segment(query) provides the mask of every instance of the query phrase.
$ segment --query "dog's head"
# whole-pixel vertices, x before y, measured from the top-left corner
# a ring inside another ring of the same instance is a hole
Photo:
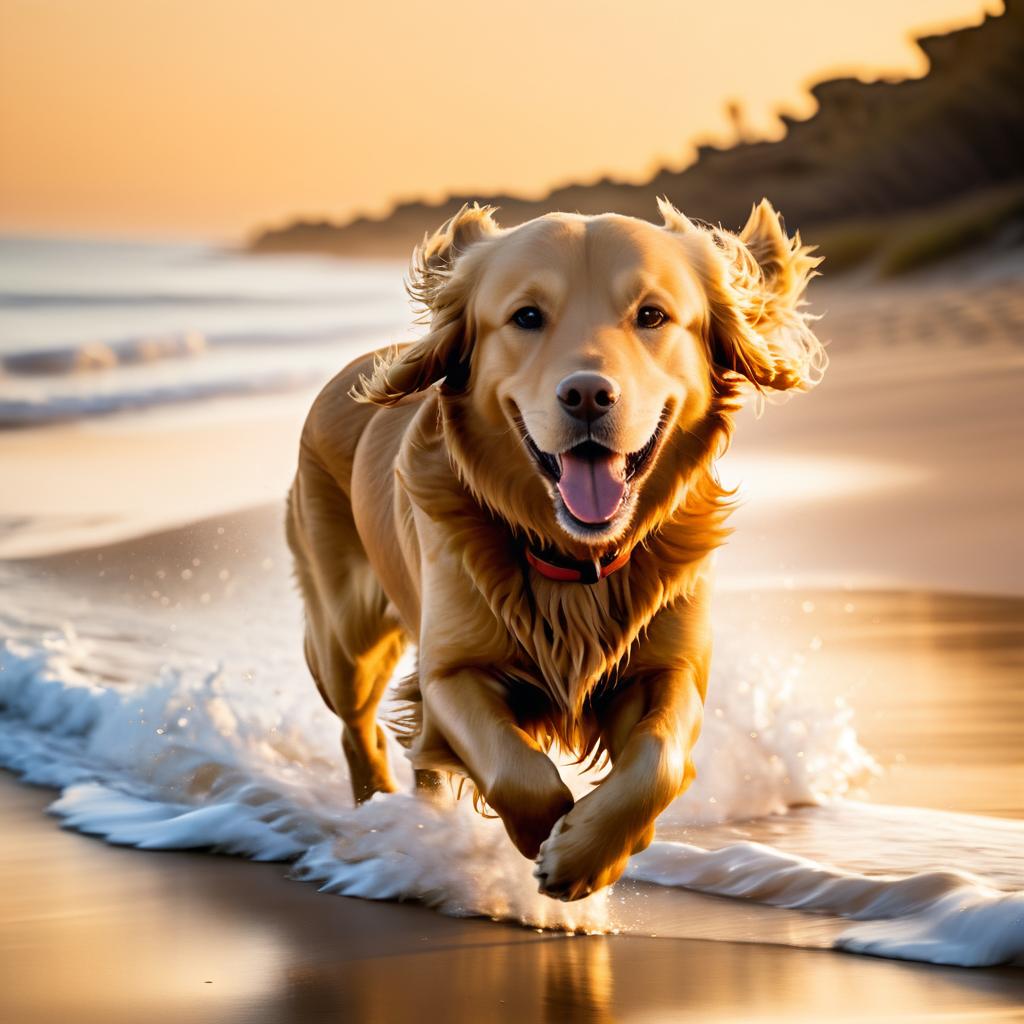
[[[410,291],[427,309],[432,330],[424,339],[384,364],[362,386],[362,399],[389,406],[439,381],[455,464],[473,493],[509,522],[557,545],[590,553],[610,550],[657,525],[683,497],[691,470],[706,459],[722,431],[709,429],[742,382],[761,390],[805,389],[815,383],[825,366],[824,352],[801,309],[804,290],[818,262],[798,240],[788,238],[774,209],[764,200],[738,235],[693,223],[662,201],[663,226],[627,217],[550,214],[509,230],[498,227],[490,208],[465,207],[417,249]]]

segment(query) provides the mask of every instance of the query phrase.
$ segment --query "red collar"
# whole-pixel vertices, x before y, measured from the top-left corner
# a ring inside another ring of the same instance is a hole
[[[561,582],[573,582],[593,584],[617,571],[629,561],[631,554],[628,550],[615,556],[609,562],[601,564],[596,561],[580,561],[565,559],[555,562],[543,559],[527,546],[526,551],[527,561],[542,575],[549,579]]]

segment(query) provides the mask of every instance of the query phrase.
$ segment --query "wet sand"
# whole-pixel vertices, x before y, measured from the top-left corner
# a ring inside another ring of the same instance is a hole
[[[807,672],[822,700],[840,699],[853,708],[858,736],[883,769],[868,787],[873,802],[1015,818],[1024,817],[1024,599],[926,591],[794,590],[720,594],[718,606],[761,649],[805,652]]]

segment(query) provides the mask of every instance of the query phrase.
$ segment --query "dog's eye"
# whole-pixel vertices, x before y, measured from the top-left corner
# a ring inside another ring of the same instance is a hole
[[[667,314],[659,308],[652,306],[643,306],[638,310],[636,320],[637,326],[644,329],[655,329],[663,325],[668,319]]]
[[[541,310],[533,306],[527,306],[519,309],[512,316],[511,321],[523,330],[538,330],[542,328],[544,323],[544,318]]]

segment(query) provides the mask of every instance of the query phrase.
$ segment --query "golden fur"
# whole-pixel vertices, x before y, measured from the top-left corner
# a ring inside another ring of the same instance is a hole
[[[650,843],[655,818],[693,779],[691,751],[700,728],[710,653],[707,592],[709,554],[725,539],[729,501],[713,474],[745,389],[806,389],[819,379],[826,361],[801,304],[818,259],[783,231],[776,211],[762,201],[738,235],[692,222],[662,201],[663,226],[624,217],[551,214],[513,229],[500,229],[490,208],[465,207],[415,251],[409,288],[424,309],[430,332],[416,344],[363,358],[342,371],[316,399],[302,435],[298,473],[289,499],[288,536],[307,610],[306,657],[324,700],[343,720],[342,738],[357,801],[394,787],[375,710],[406,641],[418,643],[418,672],[401,687],[410,712],[399,731],[424,789],[436,785],[438,771],[468,777],[525,855],[537,858],[541,890],[566,900],[616,880],[630,855]],[[586,440],[635,459],[640,467],[612,518],[588,526],[572,516],[532,451],[563,453]],[[577,370],[603,374],[621,389],[610,411],[584,428],[555,399],[555,385]],[[577,561],[629,551],[624,567],[594,585],[551,581],[526,563],[526,545]],[[581,758],[609,756],[613,767],[599,786],[575,804],[546,753],[553,743]],[[543,328],[524,330],[512,314],[525,305],[543,312]],[[646,327],[637,311],[653,304],[668,318],[662,326]]]

